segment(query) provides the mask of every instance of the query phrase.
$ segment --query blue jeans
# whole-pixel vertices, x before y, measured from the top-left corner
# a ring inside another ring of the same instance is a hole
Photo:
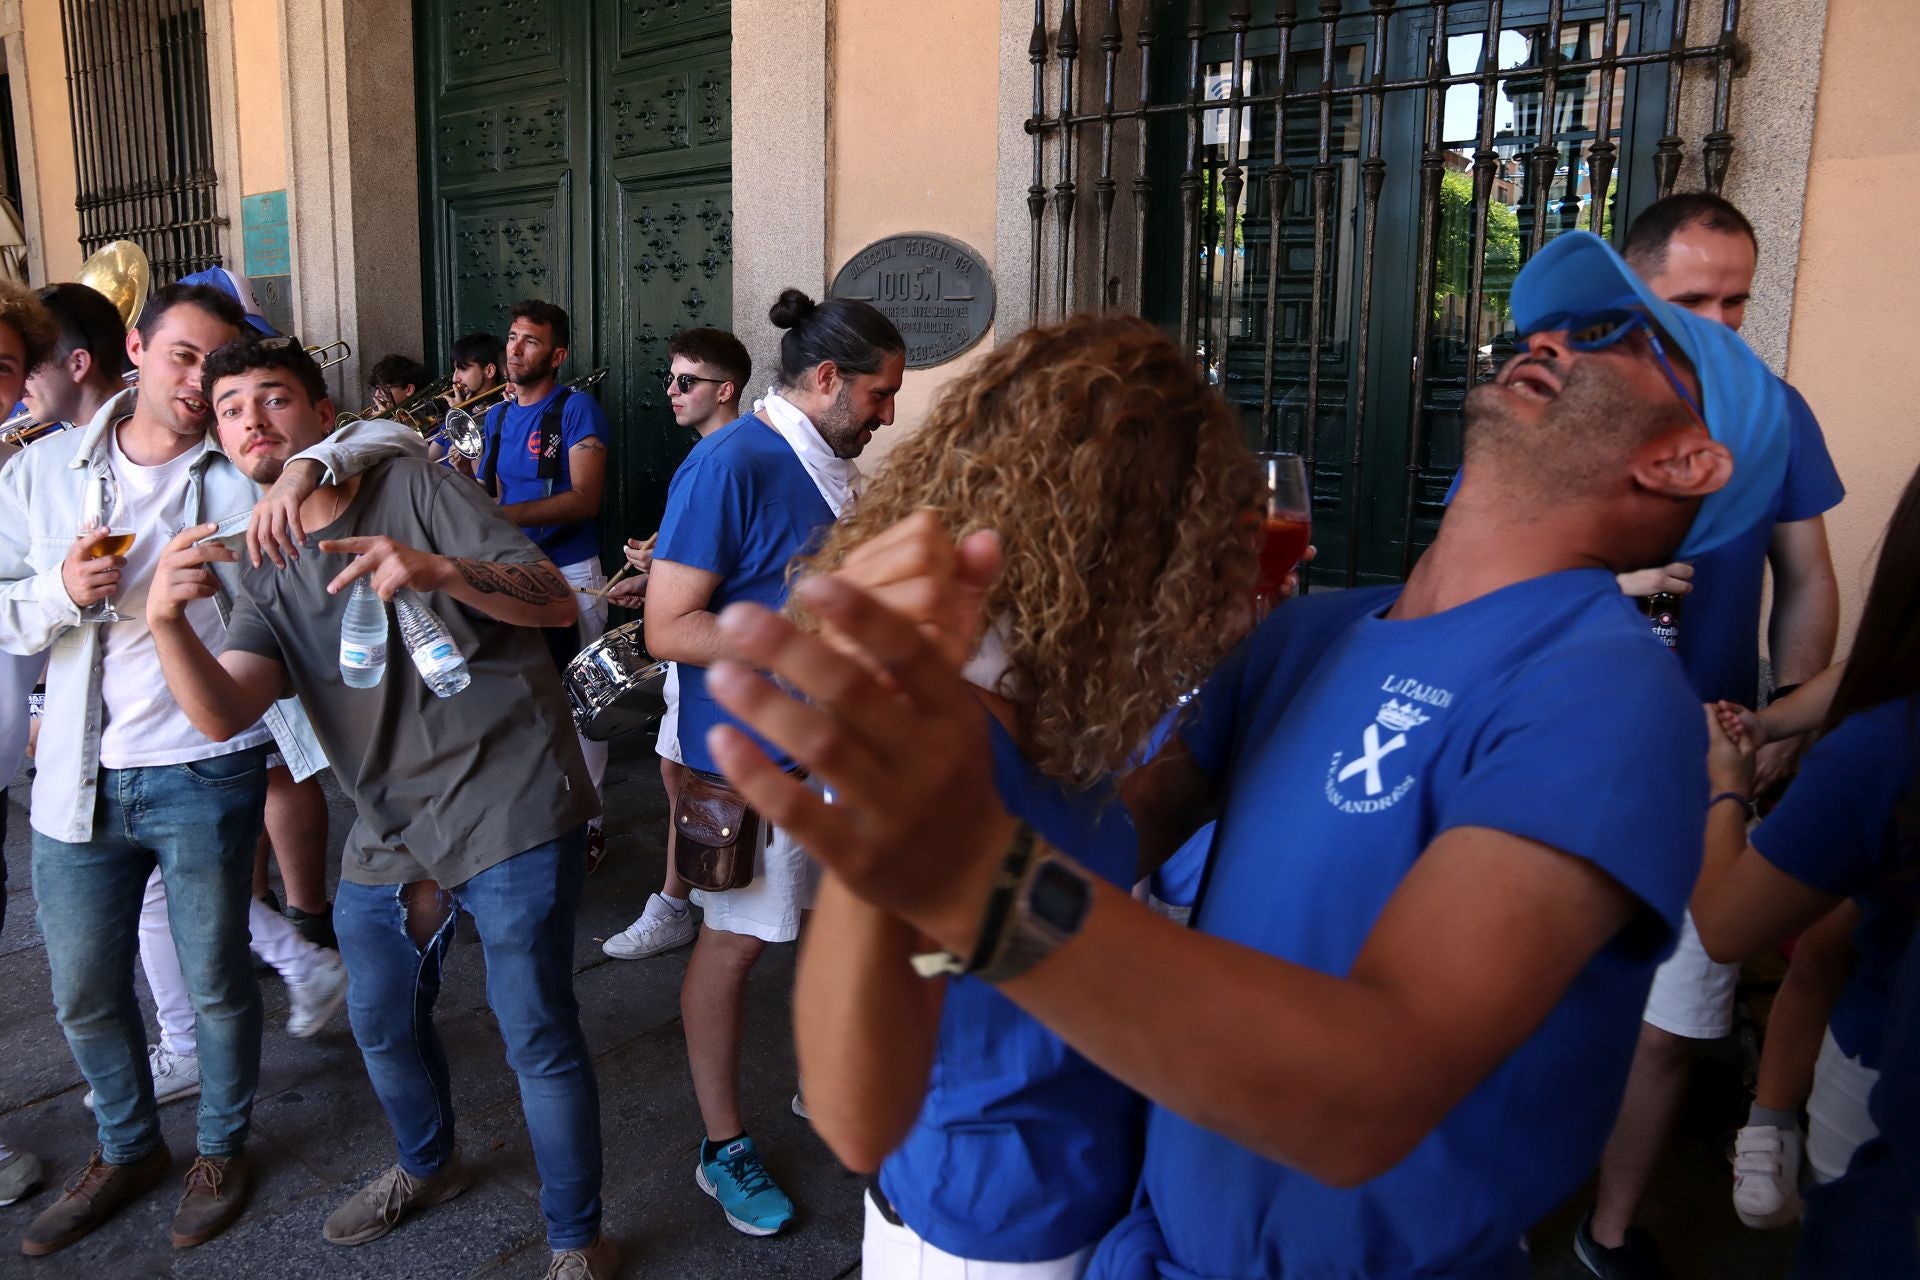
[[[265,748],[251,748],[188,764],[100,771],[92,840],[74,845],[33,832],[33,886],[48,958],[56,1013],[78,1066],[94,1092],[99,1145],[105,1160],[119,1165],[144,1159],[161,1142],[146,1047],[146,1028],[134,991],[138,924],[146,881],[157,864],[168,891],[174,940],[195,1013],[202,1076],[197,1149],[204,1155],[228,1157],[243,1147],[259,1076],[263,1018],[249,950],[248,914],[256,840],[262,828],[266,787]]]
[[[602,1160],[598,1092],[572,986],[576,911],[585,876],[585,828],[511,857],[453,888],[413,902],[411,911],[430,915],[409,930],[408,886],[340,882],[332,918],[349,975],[348,1015],[376,1094],[396,1135],[399,1165],[415,1178],[430,1175],[447,1163],[456,1145],[449,1062],[431,1019],[457,906],[470,912],[480,933],[487,972],[487,997],[505,1042],[507,1058],[518,1077],[522,1105],[541,1182],[540,1204],[555,1251],[586,1247],[600,1234]]]

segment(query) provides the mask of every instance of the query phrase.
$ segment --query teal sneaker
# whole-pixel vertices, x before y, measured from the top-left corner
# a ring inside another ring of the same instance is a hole
[[[700,1189],[719,1202],[731,1227],[745,1234],[764,1237],[781,1231],[793,1218],[792,1202],[773,1180],[759,1158],[750,1137],[743,1136],[718,1148],[703,1138],[695,1178]]]

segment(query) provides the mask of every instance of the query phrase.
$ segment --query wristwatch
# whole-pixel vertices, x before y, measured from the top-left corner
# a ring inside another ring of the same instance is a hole
[[[1049,856],[1036,863],[1015,896],[1009,917],[999,936],[997,947],[980,961],[974,975],[987,983],[998,985],[1023,975],[1080,931],[1091,904],[1092,890],[1088,878],[1066,860]]]

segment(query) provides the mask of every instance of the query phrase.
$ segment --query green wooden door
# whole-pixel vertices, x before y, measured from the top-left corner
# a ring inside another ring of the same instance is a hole
[[[536,295],[560,304],[572,317],[573,345],[563,377],[570,379],[604,366],[612,371],[596,391],[613,431],[608,493],[602,511],[603,540],[610,554],[628,534],[643,535],[656,526],[671,473],[693,440],[673,424],[662,389],[668,338],[682,327],[731,324],[730,35],[728,0],[416,0],[416,28],[423,185],[423,267],[429,367],[440,371],[453,338],[478,329],[504,336],[514,302]]]

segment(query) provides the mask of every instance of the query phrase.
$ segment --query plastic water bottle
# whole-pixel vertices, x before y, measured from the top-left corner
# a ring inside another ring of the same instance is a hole
[[[465,659],[442,620],[415,592],[403,590],[395,595],[394,606],[404,641],[425,683],[438,697],[449,697],[466,688],[470,682],[469,670]]]
[[[340,664],[343,681],[352,688],[369,688],[377,686],[384,676],[387,658],[388,622],[385,606],[364,577],[354,582],[342,622],[340,654]]]

